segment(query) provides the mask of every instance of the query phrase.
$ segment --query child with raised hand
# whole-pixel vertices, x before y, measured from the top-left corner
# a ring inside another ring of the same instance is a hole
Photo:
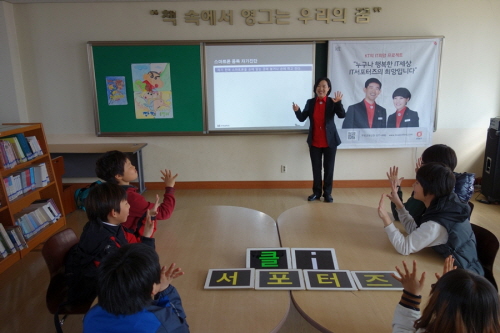
[[[432,288],[429,300],[424,310],[420,313],[421,294],[425,281],[425,271],[418,277],[417,270],[417,265],[414,260],[411,273],[403,260],[404,271],[396,267],[400,277],[394,275],[392,276],[402,283],[404,290],[400,301],[395,310],[392,326],[392,333],[414,332],[439,333],[445,332],[464,333],[472,332],[479,333],[500,333],[500,324],[499,320],[500,312],[498,295],[493,285],[485,278],[467,270],[457,269],[453,265],[454,259],[450,256],[445,259],[442,277],[436,273],[437,283]]]
[[[189,332],[189,328],[179,295],[175,287],[171,285],[172,280],[184,274],[180,268],[175,268],[175,264],[171,264],[169,268],[160,266],[158,254],[152,249],[142,244],[128,244],[106,257],[99,267],[98,276],[98,304],[89,310],[84,319],[84,332],[101,333],[127,332],[140,333],[164,332],[185,333]]]
[[[421,157],[418,158],[415,169],[415,174],[421,166],[427,163],[436,162],[442,163],[448,167],[453,171],[456,180],[454,190],[460,200],[465,203],[469,201],[474,192],[474,184],[475,178],[473,173],[460,173],[454,172],[457,165],[457,157],[455,151],[449,146],[442,144],[435,144],[424,150]],[[404,205],[414,219],[418,227],[421,223],[421,219],[425,209],[424,204],[419,200],[414,198],[413,192]],[[396,167],[395,170],[391,170],[391,176],[388,181],[396,181],[397,185],[397,193],[402,202],[403,199],[403,194],[400,187],[402,181],[404,177],[398,178],[398,170]],[[399,218],[395,204],[391,203],[391,209],[395,220],[399,221]]]
[[[130,185],[131,182],[137,179],[138,175],[135,167],[125,153],[116,150],[107,152],[96,161],[96,175],[104,181],[120,185],[127,191],[127,199],[130,205],[130,211],[127,220],[123,225],[132,230],[139,235],[144,235],[144,223],[147,212],[151,210],[156,212],[155,219],[159,220],[166,220],[171,216],[175,207],[175,190],[174,185],[178,174],[173,175],[172,171],[167,169],[161,171],[161,178],[165,185],[165,192],[163,196],[163,200],[160,204],[158,195],[157,197],[156,204],[148,201],[140,194],[135,186]],[[156,231],[156,220],[155,220],[153,233]]]
[[[151,237],[153,233],[153,224],[148,213],[145,219],[144,236],[138,236],[122,225],[127,219],[130,207],[127,201],[127,194],[121,186],[110,183],[103,183],[92,187],[86,200],[86,213],[89,220],[83,229],[79,242],[70,249],[66,257],[65,264],[66,269],[65,274],[68,286],[68,298],[70,303],[76,303],[97,297],[97,269],[101,261],[112,252],[124,245],[131,243],[143,243],[154,249],[155,241]]]
[[[470,211],[468,204],[461,202],[453,190],[455,183],[455,176],[450,168],[441,163],[427,163],[418,169],[414,186],[414,198],[424,203],[425,211],[421,218],[421,223],[419,227],[413,218],[405,207],[397,194],[397,179],[391,179],[390,175],[397,171],[396,167],[391,168],[388,176],[391,181],[391,194],[382,194],[379,204],[378,213],[384,225],[384,229],[390,241],[398,253],[405,255],[417,252],[426,247],[431,247],[445,258],[452,254],[458,267],[471,270],[484,276],[484,270],[477,256],[476,241],[469,219]],[[387,196],[395,205],[401,221],[408,235],[405,235],[395,226],[384,207],[384,201]]]

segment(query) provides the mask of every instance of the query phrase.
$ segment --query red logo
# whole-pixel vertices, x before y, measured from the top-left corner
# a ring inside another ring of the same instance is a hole
[[[422,131],[420,131],[416,133],[417,138],[418,137],[422,137],[423,134]]]

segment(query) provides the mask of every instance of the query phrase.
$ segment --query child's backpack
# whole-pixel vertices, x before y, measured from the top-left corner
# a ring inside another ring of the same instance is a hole
[[[78,209],[86,210],[85,207],[85,201],[92,187],[98,184],[102,184],[102,182],[98,180],[99,181],[94,182],[87,186],[86,187],[77,189],[74,194],[75,202]]]

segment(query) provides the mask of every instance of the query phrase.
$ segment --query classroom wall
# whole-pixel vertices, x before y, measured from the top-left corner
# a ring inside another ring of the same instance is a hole
[[[177,181],[235,181],[312,180],[305,135],[182,136],[114,138],[96,137],[86,47],[87,41],[198,40],[363,37],[444,36],[438,107],[437,129],[432,143],[445,143],[456,149],[459,159],[457,171],[467,171],[482,175],[485,142],[489,119],[500,115],[499,89],[500,85],[500,41],[497,35],[500,25],[497,15],[500,10],[500,0],[470,0],[350,0],[270,1],[226,1],[123,3],[78,3],[2,4],[0,25],[6,25],[17,40],[8,44],[12,54],[19,53],[20,67],[0,58],[0,67],[9,66],[14,75],[22,78],[22,85],[16,89],[24,98],[29,122],[43,122],[49,143],[148,142],[144,151],[146,182],[160,181],[159,168],[169,168],[180,174]],[[424,148],[400,148],[396,149],[338,150],[335,172],[335,180],[384,179],[389,166],[395,164],[400,166],[400,174],[406,178],[414,178],[414,163]],[[325,23],[311,21],[306,25],[292,18],[289,25],[245,25],[239,13],[243,9],[279,9],[291,12],[293,18],[306,5],[309,9],[343,7],[352,13],[356,7],[383,7],[380,13],[372,13],[370,24],[356,24],[352,19],[346,23]],[[199,26],[185,23],[182,16],[191,9],[234,10],[234,26],[220,23],[213,27],[202,21]],[[178,11],[178,26],[162,22],[159,17],[148,15],[151,9]],[[10,104],[3,96],[0,100],[1,120]],[[287,173],[280,173],[280,165],[287,165]],[[13,19],[5,23],[9,11],[13,12]],[[0,33],[2,48],[6,38]],[[24,119],[22,107],[18,117]],[[7,86],[2,82],[0,88]]]

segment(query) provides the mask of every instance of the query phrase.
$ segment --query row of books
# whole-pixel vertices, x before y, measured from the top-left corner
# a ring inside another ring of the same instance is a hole
[[[0,258],[4,258],[11,254],[21,250],[28,247],[25,239],[19,226],[11,226],[5,227],[0,222]]]
[[[0,257],[6,258],[9,255],[28,247],[26,240],[28,240],[39,232],[49,224],[53,223],[61,217],[61,213],[52,198],[48,199],[35,200],[31,205],[14,215],[15,221],[15,226],[9,226],[5,227],[0,222]]]
[[[44,154],[37,139],[36,136],[31,136],[25,137],[23,133],[19,133],[11,136],[0,138],[0,161],[5,169],[10,169],[21,163],[24,163]]]
[[[0,228],[0,236],[3,235],[0,246],[0,255],[4,257],[15,252],[27,247],[26,241],[38,233],[48,225],[55,222],[61,217],[61,213],[52,198],[48,199],[43,199],[35,201],[29,206],[25,208],[21,211],[14,215],[15,221],[15,226],[3,228],[3,224]],[[6,230],[7,239],[1,230],[2,228]]]
[[[20,170],[7,177],[3,179],[5,187],[7,191],[8,200],[12,201],[26,193],[35,189],[46,186],[49,182],[49,178],[45,162],[31,167]]]
[[[52,198],[48,199],[43,199],[35,201],[30,205],[14,215],[15,224],[21,227],[22,232],[25,238],[28,239],[35,235],[48,225],[55,222],[61,217],[61,213]]]

